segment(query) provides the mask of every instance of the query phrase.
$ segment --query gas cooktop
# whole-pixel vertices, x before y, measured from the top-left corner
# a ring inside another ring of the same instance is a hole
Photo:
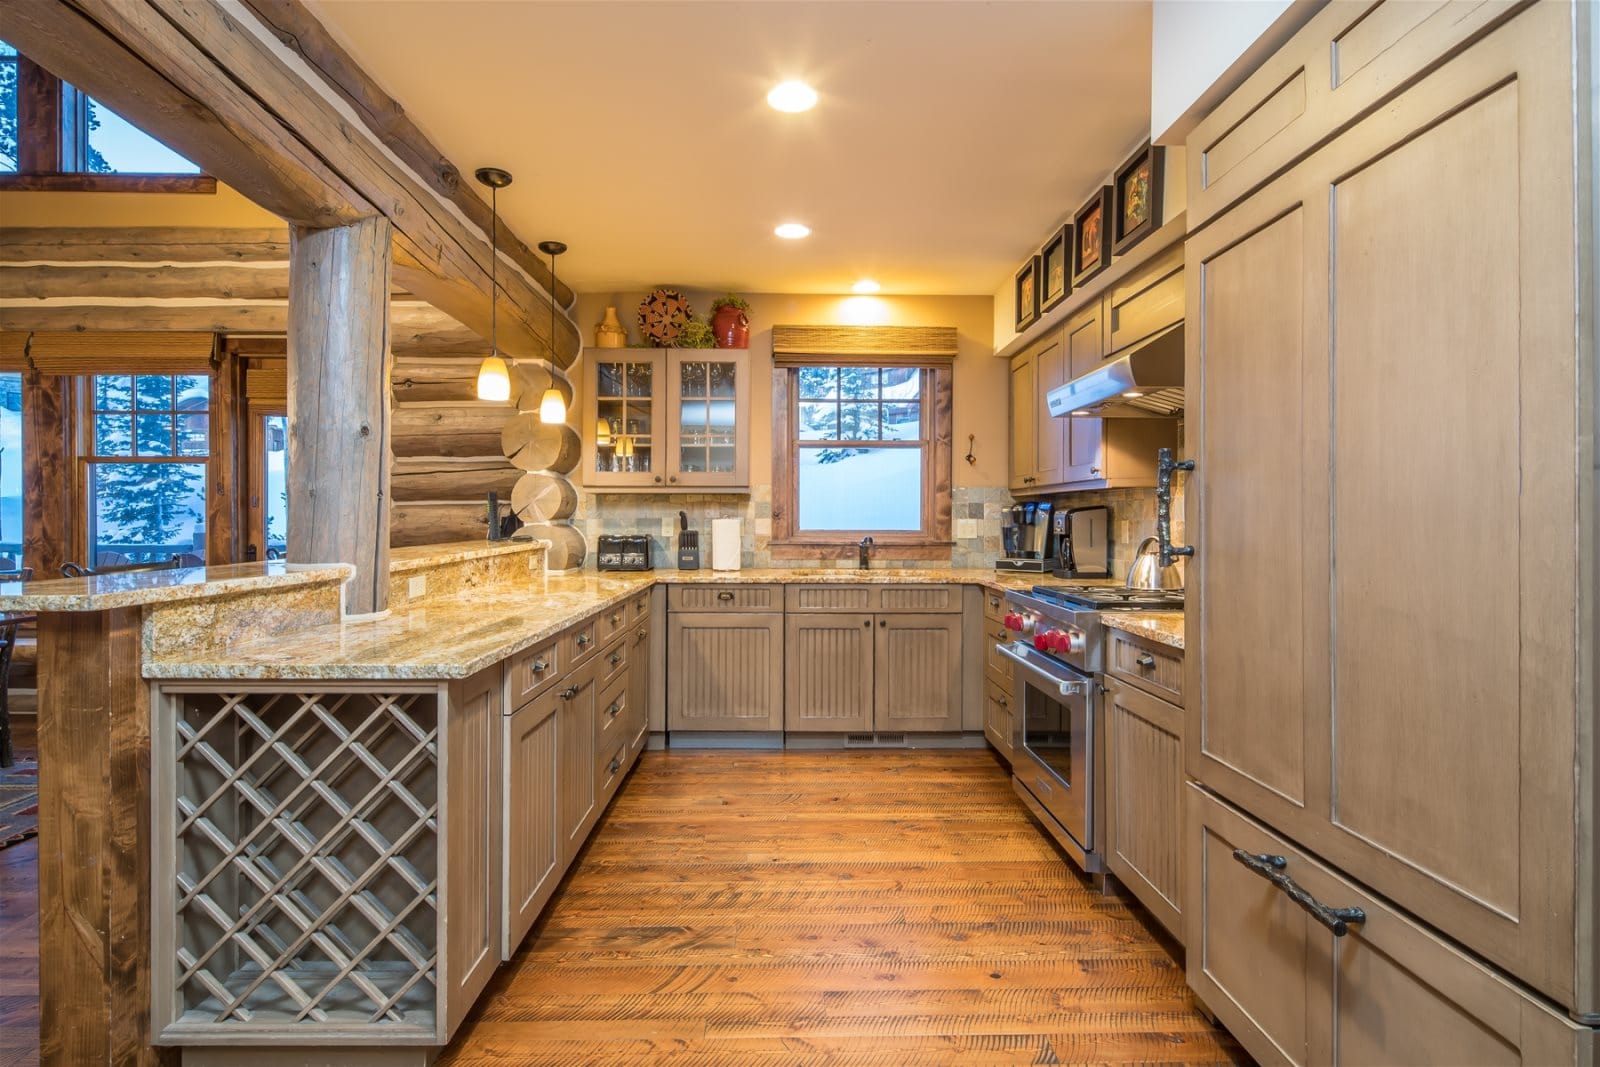
[[[1183,590],[1152,591],[1113,586],[1095,586],[1060,584],[1034,585],[1032,591],[1034,595],[1064,606],[1081,607],[1103,610],[1179,610],[1184,606]]]

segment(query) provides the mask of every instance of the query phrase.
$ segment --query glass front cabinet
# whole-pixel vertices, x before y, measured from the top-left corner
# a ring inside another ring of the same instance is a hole
[[[747,491],[749,484],[749,369],[747,349],[588,349],[584,355],[592,361],[587,378],[584,422],[579,426],[584,442],[583,485],[593,489],[669,492],[682,490]]]

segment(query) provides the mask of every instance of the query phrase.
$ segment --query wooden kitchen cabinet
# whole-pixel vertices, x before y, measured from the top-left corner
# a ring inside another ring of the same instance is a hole
[[[556,887],[565,868],[560,807],[561,758],[560,725],[563,702],[558,691],[548,691],[512,713],[506,720],[504,751],[504,806],[505,834],[504,886],[505,914],[501,958],[509,961]]]
[[[441,731],[447,735],[447,757],[456,767],[444,815],[448,918],[445,928],[446,966],[440,978],[446,1032],[453,1033],[501,961],[501,734],[505,680],[503,664],[498,663],[466,679],[448,684],[448,718]]]
[[[959,731],[962,723],[961,618],[959,614],[906,614],[879,615],[875,625],[874,718],[876,731],[902,732]]]
[[[1035,360],[1031,349],[1012,359],[1010,371],[1010,489],[1020,493],[1033,492],[1038,484],[1035,453],[1035,435],[1038,418],[1037,407],[1039,394]]]
[[[1106,739],[1106,860],[1109,869],[1166,929],[1182,942],[1183,872],[1181,845],[1184,829],[1183,710],[1109,674],[1102,704]]]
[[[1187,920],[1186,967],[1189,984],[1241,1044],[1261,1063],[1373,1065],[1431,1063],[1561,1064],[1590,1065],[1600,1050],[1600,1032],[1578,1025],[1412,919],[1210,793],[1192,785],[1186,788],[1185,852],[1195,878]],[[1339,937],[1291,900],[1287,893],[1239,861],[1235,853],[1266,860],[1267,868],[1291,880],[1323,906],[1360,910]]]
[[[647,746],[649,735],[649,710],[654,680],[648,613],[648,597],[641,597],[630,614],[636,621],[629,637],[630,647],[628,722],[627,727],[630,757],[635,757]]]
[[[595,779],[595,718],[597,699],[597,664],[592,660],[586,666],[576,669],[563,680],[555,691],[558,708],[557,734],[560,750],[558,769],[558,816],[563,869],[572,862],[602,810]]]
[[[791,613],[785,616],[785,650],[788,663],[785,683],[784,726],[790,732],[872,732],[874,719],[875,616],[871,614],[838,612],[813,614]]]
[[[583,441],[583,484],[612,491],[657,492],[689,491],[748,491],[749,482],[750,373],[748,351],[727,349],[685,350],[647,349],[596,350],[579,430]],[[603,442],[597,429],[602,418],[608,428]]]
[[[1185,693],[1197,723],[1186,735],[1186,768],[1206,786],[1305,849],[1587,1020],[1600,1024],[1600,904],[1592,796],[1577,791],[1596,774],[1591,654],[1573,621],[1593,614],[1592,592],[1572,574],[1573,560],[1593,556],[1595,515],[1578,488],[1592,478],[1592,458],[1572,383],[1593,378],[1595,353],[1572,329],[1584,311],[1575,281],[1575,167],[1572,54],[1592,54],[1592,26],[1565,3],[1520,8],[1390,3],[1365,9],[1330,4],[1240,91],[1266,99],[1276,78],[1298,70],[1306,114],[1349,115],[1348,128],[1301,129],[1303,144],[1326,143],[1188,239],[1188,442],[1197,462],[1187,493],[1190,559]],[[1288,988],[1240,990],[1220,981],[1212,990],[1262,1020]],[[1215,117],[1189,137],[1191,167],[1234,133]],[[1360,45],[1361,65],[1336,64],[1337,107],[1324,100],[1330,42],[1336,55]],[[1283,1048],[1302,1048],[1283,1020],[1259,1028]],[[1504,23],[1463,48],[1461,26]],[[1374,109],[1377,95],[1403,83],[1406,91]]]
[[[729,610],[722,612],[669,612],[667,640],[667,724],[669,730],[704,731],[780,731],[783,727],[784,649],[784,618],[783,613]]]

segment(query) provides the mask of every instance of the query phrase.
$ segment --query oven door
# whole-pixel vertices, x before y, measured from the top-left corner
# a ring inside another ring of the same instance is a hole
[[[1017,706],[1014,715],[1014,745],[1018,758],[1013,769],[1017,781],[1072,839],[1061,843],[1085,861],[1085,870],[1098,870],[1098,856],[1095,851],[1096,814],[1094,810],[1094,679],[1036,651],[1023,641],[999,646],[999,650],[1013,662]]]

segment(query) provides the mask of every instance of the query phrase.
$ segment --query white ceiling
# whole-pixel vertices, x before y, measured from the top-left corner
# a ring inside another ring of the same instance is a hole
[[[564,240],[571,249],[557,264],[561,276],[583,292],[632,291],[659,284],[756,292],[835,293],[870,275],[889,293],[988,295],[1149,131],[1150,3],[1146,0],[890,2],[537,2],[526,0],[309,0],[309,7],[446,155],[466,172],[484,164],[505,167],[516,179],[500,196],[500,212],[525,241]],[[807,80],[822,97],[811,113],[784,115],[765,105],[766,90],[787,77]],[[792,219],[811,226],[812,237],[795,243],[772,236],[774,225]]]

